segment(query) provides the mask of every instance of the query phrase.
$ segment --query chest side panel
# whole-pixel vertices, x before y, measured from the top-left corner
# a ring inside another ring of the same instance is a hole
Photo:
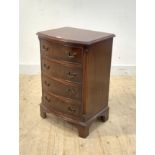
[[[110,73],[111,63],[112,45],[113,39],[108,39],[104,41],[90,46],[86,55],[86,67],[85,90],[86,96],[85,101],[85,109],[86,114],[88,117],[94,115],[108,105],[109,87]]]

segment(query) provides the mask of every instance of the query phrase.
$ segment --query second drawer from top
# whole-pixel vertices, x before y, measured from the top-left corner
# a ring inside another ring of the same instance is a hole
[[[82,68],[80,67],[76,67],[72,65],[66,64],[61,64],[61,62],[55,62],[47,60],[42,58],[41,63],[42,61],[41,65],[43,73],[44,74],[49,76],[56,77],[56,78],[64,80],[73,82],[77,83],[81,83],[82,81]]]

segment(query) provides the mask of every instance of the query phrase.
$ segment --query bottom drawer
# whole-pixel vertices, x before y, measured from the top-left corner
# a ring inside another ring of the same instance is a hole
[[[57,111],[59,111],[67,114],[78,115],[80,114],[80,104],[79,106],[78,102],[71,100],[65,100],[60,98],[56,96],[54,96],[48,93],[43,93],[43,103],[48,106]]]

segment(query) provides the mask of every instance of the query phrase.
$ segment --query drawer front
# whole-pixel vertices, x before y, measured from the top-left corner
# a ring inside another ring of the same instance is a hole
[[[74,99],[81,100],[81,87],[79,85],[73,86],[73,85],[60,82],[51,78],[50,78],[43,76],[42,81],[43,85],[43,89],[47,91],[50,91],[54,93],[65,97]]]
[[[73,47],[65,45],[58,44],[49,42],[45,40],[41,40],[40,44],[41,54],[42,56],[50,58],[54,58],[54,59],[67,61],[81,63],[82,61],[82,48],[78,47]]]
[[[62,112],[68,114],[75,115],[79,115],[80,113],[80,105],[79,107],[78,103],[68,100],[65,100],[65,101],[57,97],[50,95],[47,93],[43,93],[43,100],[44,104],[54,109],[54,110]]]
[[[65,66],[61,64],[50,61],[43,59],[42,60],[42,71],[49,76],[52,76],[60,79],[64,79],[64,80],[76,82],[81,83],[82,75],[82,69],[77,67]]]

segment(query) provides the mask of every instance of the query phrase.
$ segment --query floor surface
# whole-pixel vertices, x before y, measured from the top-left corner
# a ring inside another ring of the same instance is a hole
[[[39,75],[27,76],[29,75],[21,75],[20,78],[20,155],[135,155],[135,115],[135,77],[131,77],[127,76],[123,77],[111,77],[110,90],[109,101],[110,113],[109,120],[105,123],[99,122],[97,119],[90,128],[90,135],[85,139],[78,137],[77,129],[73,126],[51,114],[45,119],[41,119],[40,114],[39,105],[41,101],[41,83]]]

